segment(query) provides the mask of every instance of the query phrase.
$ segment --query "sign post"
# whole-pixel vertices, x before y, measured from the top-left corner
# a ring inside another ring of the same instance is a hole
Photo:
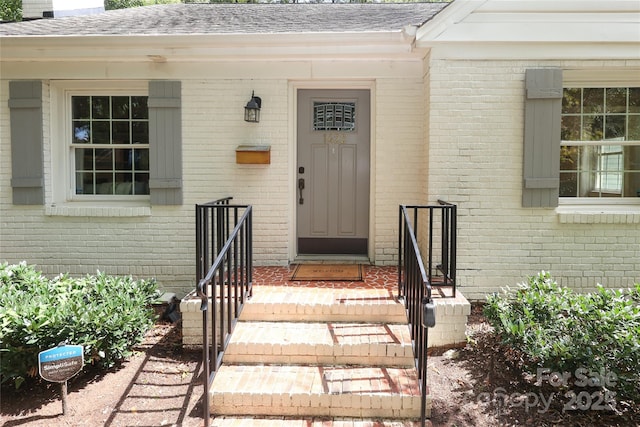
[[[40,352],[38,356],[40,377],[48,381],[61,383],[62,410],[64,416],[67,412],[67,380],[81,371],[84,363],[84,355],[83,346],[79,345],[61,345],[50,349]]]

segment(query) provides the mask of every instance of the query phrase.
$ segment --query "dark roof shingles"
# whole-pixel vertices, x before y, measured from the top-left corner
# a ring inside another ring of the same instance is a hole
[[[422,25],[443,9],[449,3],[443,2],[429,3],[307,4],[180,4],[157,5],[109,11],[100,14],[0,24],[0,36],[40,36],[143,35],[204,34],[265,34],[272,33],[398,31],[407,25]]]

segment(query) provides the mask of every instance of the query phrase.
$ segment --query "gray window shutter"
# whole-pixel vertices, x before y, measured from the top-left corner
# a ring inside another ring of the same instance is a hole
[[[563,89],[562,84],[562,69],[549,68],[547,69],[526,69],[525,79],[526,93],[524,131],[524,171],[522,207],[558,207],[560,152],[561,114]]]
[[[148,108],[149,112],[150,173],[150,188],[151,204],[164,205],[181,205],[183,200],[182,183],[182,152],[181,81],[150,81],[149,86]]]
[[[10,111],[12,177],[11,182],[13,193],[13,204],[18,205],[44,205],[43,149],[43,132],[42,85],[41,81],[10,81],[9,86],[9,99],[8,104]]]

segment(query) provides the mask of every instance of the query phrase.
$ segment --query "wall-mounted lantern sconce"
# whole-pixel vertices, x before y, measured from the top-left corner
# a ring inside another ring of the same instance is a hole
[[[252,96],[250,100],[245,107],[245,112],[244,121],[258,123],[260,120],[261,98],[254,95],[254,93],[252,90]]]

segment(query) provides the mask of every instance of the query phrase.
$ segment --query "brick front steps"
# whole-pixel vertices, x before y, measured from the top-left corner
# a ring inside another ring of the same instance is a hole
[[[354,427],[419,426],[420,394],[404,307],[395,298],[397,277],[391,269],[383,275],[378,267],[376,277],[385,276],[385,284],[321,283],[317,286],[297,283],[267,285],[255,279],[253,296],[245,306],[225,354],[224,361],[211,386],[210,400],[214,426],[301,426]],[[438,299],[437,319],[442,330],[430,329],[430,341],[452,343],[465,341],[464,331],[470,304],[459,293],[457,298]],[[186,345],[202,345],[200,300],[187,296],[181,304],[183,323],[183,340]],[[427,415],[431,411],[428,398]]]
[[[420,414],[420,395],[404,308],[384,289],[349,289],[277,287],[261,286],[254,290],[254,295],[245,307],[225,354],[224,361],[213,382],[210,394],[212,413],[216,415],[248,416],[325,417],[355,419],[401,419],[416,420]]]

